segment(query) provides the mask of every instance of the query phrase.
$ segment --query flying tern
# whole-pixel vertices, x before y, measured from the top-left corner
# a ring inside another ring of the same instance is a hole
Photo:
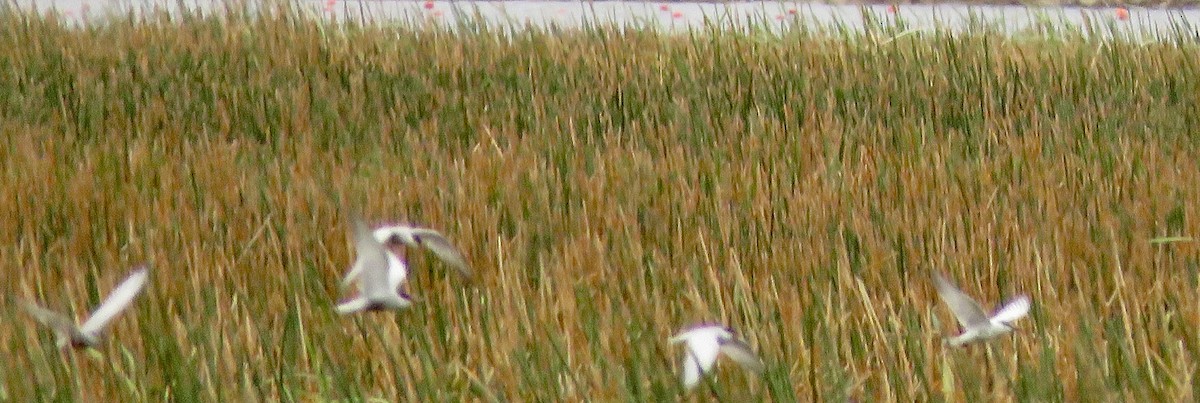
[[[352,225],[352,236],[355,246],[357,256],[343,283],[357,281],[358,295],[337,305],[336,310],[342,315],[367,310],[402,309],[412,305],[412,298],[399,289],[404,280],[407,270],[404,262],[396,255],[384,247],[361,220],[354,219]]]
[[[751,349],[746,343],[736,338],[730,328],[718,325],[701,325],[684,331],[674,336],[669,340],[672,344],[685,343],[687,348],[686,354],[683,361],[683,370],[682,381],[686,389],[692,389],[699,383],[701,375],[709,373],[716,362],[719,354],[723,353],[748,370],[758,373],[762,373],[765,367],[762,361]]]
[[[62,348],[69,345],[76,348],[94,348],[99,345],[102,333],[107,324],[130,305],[133,300],[143,289],[148,277],[148,269],[143,266],[137,269],[109,294],[107,298],[102,302],[82,324],[78,325],[70,318],[65,315],[44,308],[35,304],[21,300],[16,300],[35,320],[51,328],[56,335],[58,347]]]
[[[1026,295],[1020,295],[999,308],[989,317],[977,302],[952,284],[941,273],[934,273],[935,286],[942,301],[950,308],[963,330],[960,335],[950,338],[946,341],[953,346],[960,346],[973,342],[986,340],[1015,330],[1011,323],[1027,315],[1031,306],[1031,299]]]
[[[400,225],[384,225],[376,228],[372,233],[373,237],[380,243],[388,245],[398,242],[410,247],[423,247],[432,252],[444,262],[456,268],[464,278],[471,279],[472,271],[461,252],[441,233],[432,229]],[[358,273],[352,270],[346,277],[343,283],[344,285],[354,280]],[[398,274],[403,282],[408,273],[407,266],[401,266],[402,270]]]

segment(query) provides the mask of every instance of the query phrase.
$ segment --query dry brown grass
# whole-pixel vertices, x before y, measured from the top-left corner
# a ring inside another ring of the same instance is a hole
[[[1151,244],[1152,237],[1197,234],[1197,47],[1191,43],[1138,45],[1070,36],[1014,41],[998,34],[910,35],[882,47],[866,37],[796,32],[765,42],[730,33],[689,39],[651,32],[594,31],[505,35],[492,30],[456,34],[440,28],[348,28],[340,35],[297,17],[121,23],[85,30],[64,29],[49,21],[6,14],[0,20],[0,189],[2,292],[83,314],[136,263],[150,262],[153,282],[133,310],[115,322],[101,359],[55,351],[50,336],[13,308],[0,332],[6,363],[0,400],[314,400],[380,397],[402,400],[676,400],[679,349],[665,342],[681,326],[707,320],[731,323],[766,357],[770,369],[760,380],[723,365],[715,393],[725,399],[828,401],[850,396],[868,400],[1194,400],[1199,318],[1196,242]],[[469,287],[432,257],[409,252],[414,274],[408,290],[426,300],[408,312],[337,317],[338,279],[351,260],[343,220],[349,206],[378,222],[410,222],[442,229],[462,246],[479,274]],[[941,348],[941,338],[957,330],[927,280],[931,270],[942,270],[987,305],[1025,291],[1036,303],[1019,336],[957,351]]]

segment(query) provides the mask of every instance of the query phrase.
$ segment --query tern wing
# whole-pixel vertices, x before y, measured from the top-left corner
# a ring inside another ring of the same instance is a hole
[[[19,299],[13,298],[25,311],[38,322],[52,329],[58,336],[69,335],[75,330],[76,326],[74,322],[68,317],[64,315],[41,307],[35,304]]]
[[[722,339],[720,343],[720,351],[738,363],[744,368],[753,372],[761,374],[765,370],[765,366],[761,359],[753,352],[749,345],[737,339],[730,338],[728,339]]]
[[[80,332],[89,335],[94,335],[104,328],[113,318],[127,308],[132,301],[142,290],[148,279],[148,269],[143,266],[128,277],[115,289],[109,295],[93,312],[89,318],[80,326]]]
[[[421,246],[432,252],[441,260],[457,269],[463,278],[470,279],[472,275],[472,270],[466,262],[464,255],[441,233],[433,229],[399,225],[389,225],[376,228],[372,234],[380,243],[387,244],[394,242],[401,242],[409,246]]]
[[[960,324],[964,328],[972,328],[988,324],[989,320],[986,314],[976,301],[961,291],[947,280],[939,273],[934,273],[935,286],[941,299],[951,310]]]
[[[340,286],[344,287],[348,286],[351,285],[361,272],[361,267],[357,265],[352,265],[343,278]]]
[[[457,269],[463,278],[471,278],[472,272],[463,255],[446,237],[439,232],[435,230],[424,228],[411,228],[411,238],[418,244],[433,252],[441,260]]]
[[[1024,317],[1029,311],[1031,307],[1031,299],[1026,295],[1020,295],[1003,306],[992,315],[991,320],[1002,323],[1009,323]]]

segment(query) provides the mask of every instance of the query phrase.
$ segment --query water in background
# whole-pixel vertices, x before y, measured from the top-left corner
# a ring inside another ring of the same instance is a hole
[[[858,30],[873,21],[889,24],[900,20],[912,32],[941,28],[960,30],[983,25],[1014,33],[1035,32],[1049,26],[1067,25],[1103,28],[1087,33],[1112,34],[1108,27],[1150,39],[1161,33],[1197,32],[1196,23],[1200,21],[1200,9],[1049,7],[1036,7],[1017,5],[964,5],[960,4],[918,5],[836,5],[816,3],[764,2],[711,3],[699,2],[651,2],[469,1],[313,0],[302,0],[297,3],[301,10],[324,18],[376,23],[421,22],[439,22],[452,26],[465,21],[480,21],[495,25],[579,27],[588,24],[614,24],[636,28],[651,27],[667,30],[685,30],[716,26],[737,29],[749,27],[783,29],[796,24],[818,27]],[[18,7],[58,13],[73,23],[94,22],[113,15],[141,14],[148,10],[161,10],[176,14],[184,7],[204,13],[217,11],[226,6],[220,1],[188,0],[17,0]]]

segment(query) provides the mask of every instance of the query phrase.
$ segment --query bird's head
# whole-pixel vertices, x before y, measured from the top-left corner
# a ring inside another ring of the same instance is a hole
[[[96,335],[85,334],[85,333],[75,331],[69,334],[65,334],[59,337],[57,344],[59,348],[64,349],[71,348],[81,350],[87,350],[94,349],[100,345],[100,337]]]

